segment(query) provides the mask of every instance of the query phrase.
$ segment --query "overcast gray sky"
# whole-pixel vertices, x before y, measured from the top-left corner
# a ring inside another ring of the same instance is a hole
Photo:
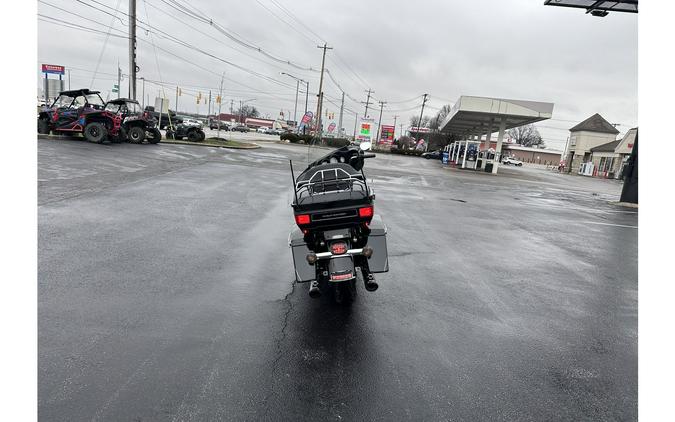
[[[554,102],[553,119],[538,125],[548,147],[562,149],[570,126],[598,112],[624,132],[637,124],[637,15],[615,13],[603,18],[591,17],[582,10],[543,6],[543,0],[341,1],[254,0],[242,1],[172,0],[137,0],[139,27],[150,25],[157,30],[138,29],[138,61],[141,77],[165,83],[165,93],[174,109],[175,86],[182,86],[178,110],[206,112],[207,105],[197,105],[195,95],[218,91],[221,73],[225,71],[223,111],[229,111],[230,100],[250,100],[265,115],[275,117],[282,111],[292,119],[295,96],[295,81],[279,72],[287,72],[310,82],[309,110],[315,110],[319,73],[306,68],[320,69],[322,51],[315,46],[326,41],[329,47],[326,66],[347,95],[344,126],[349,134],[354,126],[354,111],[363,114],[367,87],[375,91],[374,99],[387,101],[382,124],[393,124],[395,114],[406,126],[411,115],[419,115],[422,93],[431,94],[425,114],[431,116],[443,105],[453,103],[461,94]],[[128,73],[127,39],[113,37],[127,32],[128,0],[39,0],[38,35],[38,63],[62,64],[71,70],[71,87],[91,87],[94,69],[102,56],[93,86],[106,96],[115,80],[118,59],[124,74]],[[338,118],[340,90],[328,76],[324,79],[325,108]],[[251,48],[243,47],[202,19],[206,16],[232,36],[302,68],[278,62]],[[151,103],[160,91],[156,81],[144,86]],[[94,33],[63,26],[65,21],[102,31]],[[169,40],[167,34],[204,51],[215,58]],[[304,109],[304,95],[300,93],[298,119]],[[371,104],[370,116],[378,118],[377,104]],[[128,88],[126,77],[121,86],[125,96]],[[105,33],[112,21],[112,30],[107,42]],[[35,67],[38,84],[42,74]]]

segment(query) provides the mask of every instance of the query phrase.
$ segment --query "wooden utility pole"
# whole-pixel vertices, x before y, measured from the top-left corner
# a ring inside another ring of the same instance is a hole
[[[136,100],[136,74],[137,70],[136,57],[136,0],[129,0],[129,11],[128,15],[129,19],[129,92],[129,98]]]
[[[332,47],[327,47],[327,45],[325,42],[323,46],[317,46],[317,48],[323,49],[322,61],[320,79],[318,97],[317,111],[316,118],[316,129],[320,142],[322,132],[321,121],[321,117],[323,96],[322,87],[325,64],[326,50],[332,49]]]
[[[366,91],[363,92],[367,92],[367,99],[365,103],[365,107],[364,118],[365,118],[369,117],[367,115],[369,105],[369,101],[371,96],[374,92],[370,88]]]
[[[420,136],[420,131],[422,120],[424,107],[427,101],[428,94],[425,93],[421,110],[420,118],[419,119],[417,128],[418,130],[418,139]],[[418,141],[419,141],[419,139],[415,140]]]
[[[380,107],[380,113],[378,123],[378,130],[376,136],[377,134],[375,141],[375,146],[377,146],[379,142],[381,134],[381,122],[382,118],[383,108],[386,103],[386,101],[379,101]]]
[[[341,103],[339,118],[338,129],[338,137],[340,137],[340,135],[342,128],[343,120],[344,100],[345,94],[346,93],[342,92],[342,96]]]
[[[217,127],[217,138],[220,138],[220,131],[221,127],[220,118],[221,113],[222,97],[222,89],[225,72],[223,72],[221,79],[219,91],[219,95],[218,110],[218,115],[217,122],[218,120]]]
[[[395,131],[397,119],[400,116],[398,115],[394,115],[394,131]],[[395,138],[395,133],[394,136]]]

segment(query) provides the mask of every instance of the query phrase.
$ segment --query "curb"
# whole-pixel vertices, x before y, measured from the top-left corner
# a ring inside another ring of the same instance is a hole
[[[176,144],[187,145],[204,146],[221,148],[238,149],[258,149],[262,146],[255,144],[248,146],[228,146],[203,142],[198,143],[194,143],[186,141],[179,141],[162,139],[158,144]],[[50,140],[79,140],[86,141],[85,137],[77,136],[53,135],[39,134],[38,135],[37,139]]]
[[[638,204],[623,202],[621,202],[609,201],[609,204],[624,207],[629,208],[638,209]]]

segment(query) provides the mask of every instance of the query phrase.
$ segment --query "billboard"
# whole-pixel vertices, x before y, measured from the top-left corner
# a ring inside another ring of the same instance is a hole
[[[355,139],[355,143],[368,142],[372,142],[374,137],[373,135],[374,123],[374,119],[370,118],[359,117],[357,126],[358,128]]]
[[[64,75],[65,71],[65,66],[46,64],[42,64],[42,72],[45,73]]]
[[[332,133],[335,129],[336,125],[333,121],[328,127],[328,133]]]
[[[391,125],[382,125],[380,132],[380,138],[378,141],[378,145],[382,145],[391,146],[394,140],[394,136],[395,126]]]

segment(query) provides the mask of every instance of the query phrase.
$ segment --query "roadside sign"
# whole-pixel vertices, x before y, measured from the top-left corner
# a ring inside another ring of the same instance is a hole
[[[118,84],[114,84],[112,90],[113,93],[115,93],[119,92],[119,86]]]
[[[358,130],[355,141],[356,143],[367,142],[372,142],[373,138],[374,119],[370,118],[366,118],[360,117],[358,124],[359,129]]]
[[[328,127],[328,132],[331,133],[333,132],[336,126],[336,125],[333,121]]]
[[[381,125],[381,131],[380,138],[378,144],[386,145],[391,146],[394,140],[394,136],[395,126],[391,125]]]
[[[42,64],[42,71],[43,73],[47,73],[63,75],[65,74],[65,66],[46,64]]]

